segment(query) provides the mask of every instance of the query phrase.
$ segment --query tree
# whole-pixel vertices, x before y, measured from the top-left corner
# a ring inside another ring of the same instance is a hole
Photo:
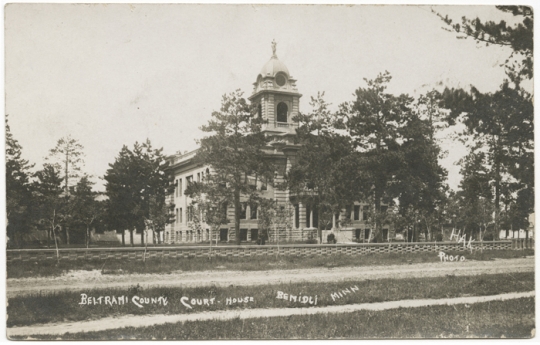
[[[471,19],[464,16],[461,23],[455,23],[448,17],[434,11],[451,29],[464,36],[457,36],[460,38],[471,38],[478,42],[486,43],[486,46],[491,45],[507,46],[511,48],[512,52],[509,58],[504,62],[507,69],[507,74],[513,76],[513,81],[519,84],[519,79],[524,78],[532,79],[533,73],[533,11],[532,7],[526,6],[496,6],[500,11],[510,13],[515,16],[520,18],[520,22],[513,26],[508,25],[503,19],[497,22],[491,20],[483,21],[478,18]],[[522,59],[517,67],[515,64],[514,57]]]
[[[174,189],[172,172],[168,168],[169,162],[160,149],[153,149],[150,141],[148,139],[144,144],[135,143],[132,151],[125,145],[114,162],[111,164],[104,177],[106,184],[106,194],[109,199],[107,203],[107,212],[108,224],[123,234],[125,229],[130,230],[130,242],[133,246],[133,231],[138,230],[141,234],[142,243],[144,244],[144,231],[147,227],[147,220],[151,220],[157,223],[161,223],[161,216],[165,217],[164,222],[170,223],[174,216],[170,213],[166,215],[160,213],[164,208],[166,197],[172,193]]]
[[[329,111],[327,103],[323,99],[325,93],[319,93],[316,98],[312,97],[310,104],[314,110],[308,114],[299,114],[295,120],[300,124],[297,130],[297,141],[301,145],[296,155],[295,162],[285,177],[285,186],[289,189],[295,200],[317,212],[318,218],[317,233],[320,243],[322,243],[322,230],[331,227],[334,215],[347,205],[352,203],[357,195],[357,189],[358,185],[355,180],[355,162],[350,159],[352,147],[349,139],[333,129],[338,118]]]
[[[65,211],[66,203],[63,195],[62,182],[63,180],[54,166],[46,164],[43,169],[36,173],[37,181],[34,182],[35,198],[37,205],[37,215],[38,223],[47,229],[47,244],[49,248],[49,239],[52,233],[54,240],[58,261],[59,259],[57,232],[60,229],[65,217]]]
[[[32,203],[32,186],[30,182],[32,175],[30,170],[33,166],[26,160],[22,158],[22,147],[12,135],[8,122],[8,117],[6,116],[5,124],[6,128],[6,201],[7,235],[10,241],[8,244],[15,243],[18,247],[22,246],[23,242],[21,237],[24,233],[28,233],[31,229]]]
[[[60,173],[64,183],[64,195],[66,199],[65,202],[69,205],[70,199],[71,188],[73,188],[81,176],[82,167],[84,166],[83,151],[84,147],[75,139],[69,135],[58,140],[55,147],[50,150],[50,155],[45,159]],[[65,231],[66,243],[70,245],[70,240],[69,227],[68,223],[71,219],[70,215],[66,212],[65,219],[66,223],[63,227]],[[65,210],[69,210],[68,206]]]
[[[446,171],[440,166],[438,161],[441,151],[434,137],[436,129],[435,120],[442,118],[434,99],[435,95],[432,91],[425,96],[421,96],[413,112],[404,114],[404,124],[400,129],[401,143],[399,148],[401,160],[395,163],[399,168],[396,173],[396,179],[398,183],[394,186],[398,190],[400,213],[413,212],[416,220],[420,219],[425,230],[426,240],[433,234],[432,228],[438,217],[437,213],[445,199],[445,187]],[[414,222],[415,228],[418,222]]]
[[[461,114],[462,121],[466,128],[461,135],[464,140],[471,138],[472,142],[469,146],[470,152],[478,150],[479,146],[483,147],[486,155],[484,163],[489,172],[490,183],[494,190],[495,224],[497,233],[499,228],[502,192],[520,194],[520,204],[524,218],[534,209],[534,199],[527,196],[534,195],[534,108],[531,95],[522,90],[510,86],[508,82],[504,82],[499,90],[493,93],[480,93],[474,86],[463,102],[456,103],[451,91],[447,91],[442,103],[447,107],[454,110],[454,116]]]
[[[460,89],[446,89],[443,94],[442,105],[452,110],[448,120],[451,125],[459,115],[464,114],[464,123],[467,129],[463,136],[473,137],[473,144],[470,148],[471,155],[480,142],[487,148],[486,167],[490,168],[491,185],[494,189],[495,230],[498,232],[501,219],[501,198],[504,198],[506,218],[510,209],[515,210],[514,215],[520,215],[522,220],[517,222],[524,226],[528,225],[527,216],[534,210],[534,169],[533,108],[532,95],[521,87],[521,80],[533,78],[533,12],[531,7],[523,6],[496,6],[499,10],[510,13],[520,20],[518,24],[510,26],[504,21],[497,22],[491,21],[483,22],[479,19],[462,18],[462,24],[453,24],[449,18],[438,14],[453,30],[473,38],[478,42],[510,47],[513,52],[505,62],[506,71],[509,81],[505,80],[497,92],[483,94],[473,87],[470,93]],[[510,208],[510,202],[516,202]]]
[[[93,183],[89,180],[88,176],[83,176],[72,191],[69,209],[74,221],[72,221],[73,228],[83,228],[85,232],[85,244],[88,249],[91,239],[91,227],[96,225],[103,214],[103,203],[96,199],[99,194],[92,190]]]
[[[194,207],[194,221],[189,224],[198,230],[202,230],[202,223],[206,223],[210,227],[209,240],[211,245],[212,239],[215,233],[216,239],[216,245],[219,232],[222,225],[226,225],[229,221],[227,217],[227,206],[230,194],[226,185],[222,184],[220,178],[214,178],[208,171],[203,178],[203,182],[193,182],[185,189],[185,194],[192,198],[192,207]]]
[[[211,194],[213,189],[219,189],[218,192],[225,202],[234,207],[234,218],[236,241],[240,245],[240,216],[242,207],[241,202],[242,197],[248,200],[259,194],[259,190],[253,188],[252,180],[262,180],[272,184],[275,169],[272,161],[268,159],[264,151],[270,141],[261,130],[263,121],[256,116],[256,110],[244,99],[241,91],[237,90],[223,96],[220,110],[212,112],[212,119],[200,129],[209,135],[200,140],[200,148],[197,152],[195,160],[199,165],[210,166],[212,172],[205,182],[197,191],[204,194]]]
[[[356,100],[340,105],[340,114],[342,118],[342,123],[351,138],[355,151],[355,157],[359,179],[363,187],[360,195],[363,200],[373,200],[375,223],[374,235],[376,240],[381,240],[381,226],[380,219],[384,219],[384,214],[381,210],[381,203],[391,204],[397,195],[397,191],[395,187],[398,182],[395,178],[403,160],[400,150],[400,143],[402,136],[400,129],[403,125],[407,114],[411,112],[412,99],[406,95],[395,96],[386,92],[387,86],[391,79],[391,75],[387,72],[381,73],[373,80],[364,79],[368,86],[355,91]]]

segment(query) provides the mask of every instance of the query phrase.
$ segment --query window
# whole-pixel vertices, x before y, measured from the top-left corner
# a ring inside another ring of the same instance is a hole
[[[179,231],[178,237],[178,241],[181,242],[183,241],[182,235],[182,231]]]
[[[363,221],[367,221],[368,219],[369,206],[364,206],[363,209]]]
[[[359,240],[360,239],[361,229],[355,229],[355,239]]]
[[[335,226],[337,227],[341,226],[339,225],[340,223],[340,213],[339,210],[336,214],[335,212]]]
[[[308,204],[306,207],[306,227],[310,227],[311,219],[311,208]]]
[[[211,240],[210,237],[209,229],[206,229],[206,240],[210,240],[209,241]]]
[[[225,229],[220,229],[220,241],[224,242],[228,241],[228,229],[224,228]]]
[[[193,180],[193,175],[186,177],[186,182],[188,187],[192,184]]]
[[[179,222],[182,223],[183,219],[182,220],[183,216],[183,211],[181,207],[179,210]]]
[[[387,241],[389,240],[388,235],[389,232],[388,229],[383,229],[382,233],[383,241]]]
[[[268,187],[267,179],[266,178],[262,178],[261,181],[261,189],[262,191],[266,191]]]
[[[370,238],[370,229],[365,229],[364,235],[364,239],[367,240]]]
[[[277,107],[277,122],[287,122],[288,112],[288,107],[284,102],[280,102]]]
[[[250,219],[257,219],[257,206],[256,204],[252,204],[251,206],[250,204]]]
[[[197,182],[200,183],[201,181],[201,176],[200,172],[198,173],[197,174]]]
[[[257,185],[257,181],[255,177],[248,176],[248,184],[250,189],[255,190],[256,190]]]
[[[299,204],[295,204],[294,206],[295,210],[295,228],[299,229],[300,215]]]
[[[314,207],[313,210],[313,227],[318,227],[318,212],[317,207]]]
[[[201,235],[201,231],[199,230],[197,230],[197,241],[200,242],[202,241]]]
[[[257,241],[258,239],[258,229],[251,229],[251,241]]]
[[[358,205],[354,205],[354,220],[359,220],[360,218],[360,206]]]
[[[189,206],[187,209],[187,221],[189,222],[193,221],[193,206]]]
[[[227,215],[228,204],[229,203],[225,202],[222,205],[222,209],[223,215],[226,219]]]
[[[175,196],[178,197],[179,195],[179,188],[178,181],[180,180],[176,179],[175,182]]]
[[[178,195],[181,196],[182,196],[183,192],[182,187],[182,179],[179,179],[178,182]]]
[[[240,218],[241,219],[246,219],[246,212],[247,204],[245,203],[241,203]]]
[[[351,205],[347,205],[345,208],[345,213],[344,217],[346,220],[350,220],[351,216],[352,205],[351,207]]]
[[[259,103],[257,107],[257,114],[259,119],[262,119],[262,105]]]
[[[179,221],[179,210],[180,209],[176,208],[176,223],[180,222]]]
[[[240,241],[247,241],[247,237],[248,229],[240,229]]]

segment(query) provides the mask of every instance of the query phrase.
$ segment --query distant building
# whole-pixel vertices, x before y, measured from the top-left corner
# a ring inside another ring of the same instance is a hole
[[[298,124],[292,120],[298,113],[301,94],[297,91],[296,82],[283,62],[279,60],[275,53],[275,45],[273,55],[258,75],[254,84],[253,92],[249,99],[252,103],[257,104],[259,115],[268,122],[263,125],[263,131],[271,138],[271,142],[280,144],[267,147],[266,154],[282,167],[277,175],[276,182],[281,182],[285,172],[291,165],[298,147],[293,141]],[[167,243],[190,243],[205,242],[209,240],[210,230],[208,226],[202,226],[203,230],[195,230],[192,225],[194,209],[191,205],[191,199],[183,193],[187,186],[192,181],[200,182],[212,169],[207,166],[197,166],[193,160],[198,150],[170,156],[171,168],[174,172],[175,191],[170,200],[175,206],[175,221],[166,227],[163,240]],[[277,190],[261,181],[253,181],[262,192],[262,196],[276,200],[284,206],[288,203],[292,211],[291,227],[286,229],[278,229],[277,237],[280,242],[303,241],[316,238],[316,229],[318,225],[317,210],[294,200],[288,191]],[[333,229],[339,243],[360,240],[370,241],[371,237],[371,227],[366,224],[368,205],[356,203],[334,216]],[[254,242],[259,237],[257,220],[259,211],[255,205],[248,205],[244,199],[240,229],[241,241]],[[219,233],[211,235],[214,240],[218,236],[219,241],[235,241],[236,237],[234,226],[234,207],[228,207],[227,214],[230,223],[222,227]],[[340,229],[336,220],[348,217],[352,220],[347,228]],[[392,237],[389,227],[383,229],[383,237],[387,240]],[[268,235],[268,242],[276,241],[276,234],[272,229]],[[323,232],[323,242],[326,241],[326,236],[330,229]]]

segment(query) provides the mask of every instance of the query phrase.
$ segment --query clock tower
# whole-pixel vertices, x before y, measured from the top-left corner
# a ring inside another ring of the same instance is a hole
[[[288,137],[296,134],[295,130],[299,124],[292,119],[298,115],[299,107],[299,100],[302,95],[298,91],[296,87],[296,81],[290,74],[287,68],[283,62],[279,60],[276,54],[276,42],[272,41],[272,48],[273,53],[270,59],[263,67],[254,84],[253,94],[248,99],[258,107],[258,113],[265,121],[263,128],[263,132],[270,136],[281,137]]]

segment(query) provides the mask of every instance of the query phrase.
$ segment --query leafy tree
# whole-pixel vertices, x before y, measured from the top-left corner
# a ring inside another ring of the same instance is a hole
[[[30,182],[32,175],[30,170],[33,166],[26,160],[22,158],[22,147],[12,135],[8,122],[8,117],[6,116],[5,124],[6,128],[6,205],[7,227],[7,235],[10,239],[9,246],[12,242],[22,247],[23,242],[21,237],[24,233],[28,233],[31,229],[32,203],[32,186]]]
[[[509,25],[503,20],[496,22],[492,20],[483,21],[478,18],[471,19],[463,16],[461,23],[455,23],[448,17],[434,11],[448,26],[452,30],[463,35],[458,38],[471,38],[478,42],[482,42],[488,45],[509,46],[512,50],[511,56],[505,61],[508,75],[513,76],[513,81],[519,84],[519,79],[524,78],[532,79],[533,73],[533,9],[529,6],[496,6],[496,8],[503,12],[509,13],[519,18],[520,22],[513,26]],[[514,61],[514,57],[521,60],[517,66]]]
[[[463,233],[471,236],[475,233],[475,229],[487,228],[487,224],[491,221],[491,214],[488,210],[493,210],[492,191],[490,184],[490,172],[486,167],[487,156],[484,152],[478,151],[473,151],[459,162],[462,167],[460,172],[463,176],[457,196],[459,197],[459,211],[463,229]]]
[[[360,195],[363,200],[373,200],[375,225],[374,234],[375,240],[379,241],[382,235],[380,219],[384,219],[384,214],[381,210],[381,203],[391,204],[398,193],[396,175],[401,167],[404,159],[400,150],[400,143],[403,139],[401,129],[407,116],[411,111],[412,99],[406,95],[395,96],[386,92],[387,86],[391,79],[390,73],[381,73],[373,80],[366,80],[367,87],[357,89],[355,92],[356,100],[342,104],[340,110],[343,125],[352,139],[355,151],[355,157],[360,183],[363,187]]]
[[[413,112],[404,114],[404,123],[400,130],[402,140],[399,151],[401,161],[395,163],[400,168],[396,173],[398,196],[401,213],[413,211],[415,218],[422,220],[426,241],[433,233],[432,229],[438,218],[438,211],[444,202],[445,196],[445,187],[446,171],[440,166],[438,161],[441,151],[434,137],[436,126],[434,121],[442,117],[440,111],[434,102],[434,95],[432,91],[425,96],[421,96]]]
[[[316,98],[312,98],[310,103],[313,109],[310,114],[299,114],[295,120],[300,124],[297,130],[297,139],[300,147],[296,155],[295,162],[285,177],[285,185],[297,201],[309,206],[318,214],[317,236],[322,244],[322,230],[331,227],[334,215],[347,205],[353,203],[357,194],[358,183],[355,183],[356,169],[355,162],[351,160],[352,146],[349,139],[333,129],[338,118],[328,110],[328,104],[323,100],[324,94],[319,93]]]
[[[264,151],[270,139],[266,137],[262,131],[262,120],[256,116],[256,110],[247,103],[241,91],[237,90],[223,96],[220,110],[212,112],[212,118],[207,125],[201,127],[202,131],[209,134],[199,141],[200,146],[195,159],[201,165],[210,166],[212,171],[205,184],[201,185],[197,192],[205,194],[213,193],[212,189],[219,189],[219,193],[223,200],[234,207],[234,217],[236,240],[240,244],[240,230],[241,199],[245,198],[249,200],[258,195],[260,191],[251,187],[250,178],[272,182],[275,169],[272,161],[268,159]]]
[[[106,195],[108,196],[107,209],[108,224],[123,234],[125,229],[130,230],[130,242],[133,246],[133,231],[137,230],[141,235],[142,243],[144,243],[144,231],[147,227],[146,221],[151,220],[157,224],[161,223],[163,215],[165,224],[171,222],[174,216],[169,212],[165,215],[159,212],[164,210],[166,197],[172,193],[174,188],[172,172],[168,169],[169,162],[163,154],[161,149],[153,149],[148,139],[144,144],[135,143],[132,151],[125,145],[114,162],[111,164],[104,177],[106,184]]]
[[[76,184],[78,180],[81,176],[82,168],[84,165],[84,155],[83,151],[84,147],[75,139],[69,135],[58,140],[55,147],[51,149],[48,157],[46,157],[46,161],[56,169],[61,175],[64,185],[64,193],[66,204],[70,204],[70,197],[71,190]],[[65,224],[63,226],[65,233],[66,243],[70,244],[69,222],[72,222],[72,215],[69,214],[70,205],[66,205]]]
[[[196,230],[202,230],[202,223],[206,223],[210,228],[209,240],[210,244],[215,233],[217,245],[218,236],[221,226],[228,224],[227,211],[227,201],[230,194],[226,186],[217,182],[222,180],[213,178],[209,171],[205,175],[202,182],[194,182],[189,185],[185,191],[186,195],[189,195],[192,199],[192,205],[195,211],[193,226]],[[202,218],[196,216],[202,213]]]
[[[57,232],[60,229],[65,217],[65,209],[66,205],[62,187],[62,179],[59,173],[54,166],[46,164],[43,169],[36,173],[37,181],[34,182],[34,189],[35,193],[34,197],[38,206],[36,212],[38,223],[46,229],[48,241],[47,245],[49,246],[49,239],[52,234],[57,254],[57,261],[59,258]]]

